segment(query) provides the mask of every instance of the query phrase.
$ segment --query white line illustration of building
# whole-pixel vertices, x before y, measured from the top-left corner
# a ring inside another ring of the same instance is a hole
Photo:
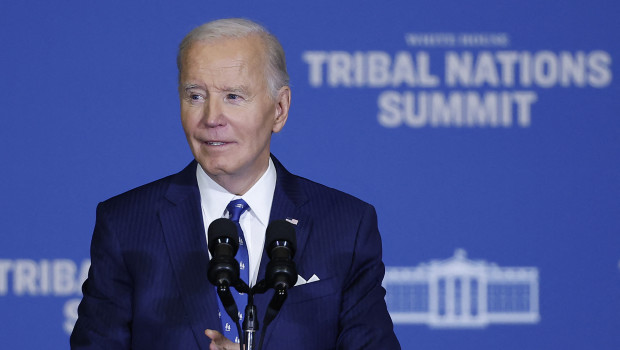
[[[386,267],[386,274],[382,285],[387,289],[386,300],[394,324],[426,324],[432,328],[483,328],[492,323],[511,324],[534,324],[539,322],[539,300],[538,269],[534,267],[500,267],[493,263],[488,263],[482,260],[474,261],[467,259],[465,250],[457,249],[453,257],[443,260],[436,260],[413,267]]]

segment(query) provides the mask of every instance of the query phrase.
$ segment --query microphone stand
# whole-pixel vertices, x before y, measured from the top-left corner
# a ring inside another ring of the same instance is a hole
[[[254,350],[255,334],[259,331],[259,325],[257,309],[253,302],[254,294],[263,294],[269,289],[264,279],[251,288],[244,282],[239,280],[233,286],[239,293],[248,293],[248,302],[246,308],[242,327],[243,333],[242,342],[244,350]],[[264,327],[262,330],[258,350],[262,349],[264,338],[268,325],[275,319],[288,295],[288,287],[281,285],[274,287],[275,292],[267,308],[263,321]],[[236,309],[236,304],[233,299],[229,289],[225,287],[226,293],[219,298],[230,298]],[[233,317],[229,311],[231,318],[239,320]],[[237,326],[239,332],[239,324],[237,320]],[[220,291],[218,287],[218,295]]]
[[[255,334],[259,329],[259,324],[257,316],[257,309],[253,302],[253,291],[248,294],[248,303],[245,309],[245,314],[243,324],[243,331],[244,335],[243,340],[244,348],[242,349],[249,350],[254,350],[254,344]]]
[[[260,292],[264,292],[263,281],[260,282],[255,286],[251,288],[242,280],[239,278],[233,286],[239,293],[246,293],[248,296],[248,301],[244,313],[244,317],[242,326],[243,332],[243,337],[240,336],[242,346],[242,349],[249,350],[254,350],[254,342],[255,334],[259,328],[259,323],[257,317],[257,309],[253,301],[255,292],[258,290]],[[241,331],[238,332],[241,334]]]

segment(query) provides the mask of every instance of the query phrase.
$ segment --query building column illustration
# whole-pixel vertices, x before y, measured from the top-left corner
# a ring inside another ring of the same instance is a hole
[[[481,323],[485,324],[488,323],[488,306],[487,308],[488,301],[487,296],[488,298],[487,287],[487,280],[485,276],[481,276],[478,280],[478,315]]]
[[[430,273],[428,282],[429,290],[429,308],[428,313],[430,322],[432,323],[437,322],[439,315],[439,300],[438,296],[439,292],[439,281],[437,277],[434,273]]]
[[[463,276],[461,279],[461,317],[465,320],[469,320],[472,318],[471,307],[470,300],[471,302],[471,289],[470,289],[472,277],[470,276]]]
[[[446,294],[445,298],[446,302],[446,306],[445,319],[452,321],[455,317],[455,300],[456,296],[455,291],[455,281],[454,276],[445,276],[445,286]]]

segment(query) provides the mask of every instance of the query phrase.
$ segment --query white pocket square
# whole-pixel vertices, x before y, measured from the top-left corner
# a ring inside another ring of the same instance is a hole
[[[298,275],[298,278],[296,283],[295,286],[303,285],[309,283],[315,282],[320,280],[316,274],[313,274],[310,278],[306,280],[302,276]]]

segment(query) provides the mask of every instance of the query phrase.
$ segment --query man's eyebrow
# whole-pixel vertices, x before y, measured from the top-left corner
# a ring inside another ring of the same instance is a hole
[[[245,85],[240,85],[236,86],[224,86],[216,87],[216,90],[226,93],[231,93],[245,95],[250,95],[250,89]],[[183,85],[183,91],[187,92],[193,89],[207,90],[203,85],[194,83],[188,83]]]
[[[186,91],[197,88],[202,89],[204,89],[205,88],[200,85],[196,84],[189,83],[191,84],[184,84],[183,86],[183,90]]]
[[[249,89],[247,86],[243,85],[238,85],[240,86],[223,86],[217,89],[224,92],[231,93],[249,94]]]

